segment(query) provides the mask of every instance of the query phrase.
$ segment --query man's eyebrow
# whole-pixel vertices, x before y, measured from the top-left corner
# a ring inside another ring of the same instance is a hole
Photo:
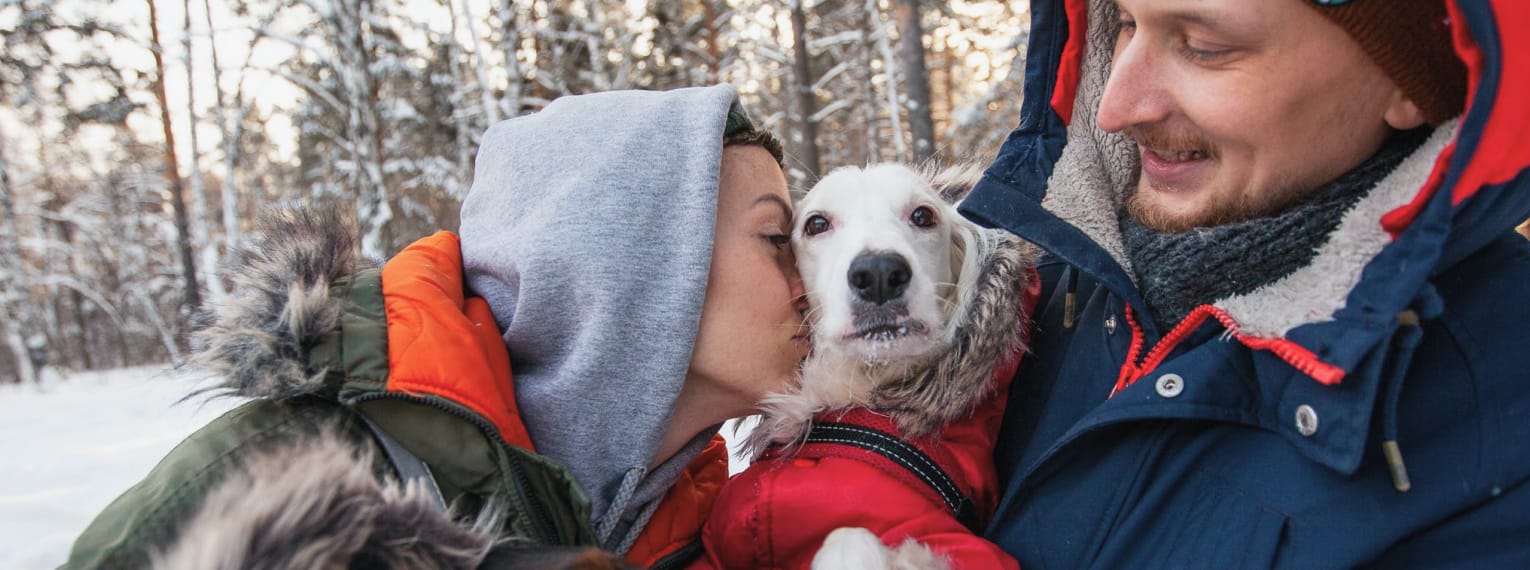
[[[774,194],[763,194],[756,199],[755,203],[756,205],[767,202],[773,202],[780,208],[786,220],[790,221],[793,216],[792,209],[789,203],[778,195]]]
[[[1176,20],[1181,22],[1216,28],[1224,23],[1224,18],[1221,18],[1214,14],[1209,14],[1203,11],[1183,10],[1168,12],[1165,16],[1166,18]]]
[[[1169,20],[1184,24],[1189,24],[1216,29],[1227,27],[1228,22],[1224,15],[1204,10],[1197,10],[1189,8],[1169,8],[1162,12],[1158,12],[1155,17],[1162,20]],[[1118,12],[1126,12],[1121,6],[1118,0],[1115,4]]]
[[[1246,32],[1250,31],[1247,21],[1241,21],[1237,18],[1228,18],[1227,14],[1223,14],[1212,11],[1184,9],[1186,10],[1175,10],[1164,13],[1161,17],[1178,23],[1182,25],[1188,25],[1206,29],[1211,31],[1231,33],[1241,31]]]

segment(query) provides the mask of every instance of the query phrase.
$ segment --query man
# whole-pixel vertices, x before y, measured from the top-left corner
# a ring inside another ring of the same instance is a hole
[[[1527,32],[1530,6],[1509,0],[1300,0],[1091,0],[1034,2],[1023,119],[963,209],[967,215],[1035,242],[1047,250],[1031,351],[1018,370],[995,458],[1006,492],[987,534],[1029,568],[1530,566],[1530,307],[1530,243],[1512,231],[1530,212],[1530,146],[1525,145]]]

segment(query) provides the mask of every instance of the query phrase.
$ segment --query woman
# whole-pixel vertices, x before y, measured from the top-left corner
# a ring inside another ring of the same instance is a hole
[[[558,99],[539,113],[501,123],[484,135],[473,185],[462,206],[461,237],[445,232],[418,241],[377,270],[359,267],[350,235],[337,235],[333,218],[292,212],[276,221],[237,278],[240,293],[201,334],[201,363],[228,378],[221,390],[255,399],[191,436],[142,481],[107,508],[76,543],[68,567],[165,565],[194,567],[394,565],[443,567],[565,565],[569,556],[599,556],[589,551],[553,551],[550,546],[599,547],[643,566],[681,565],[699,550],[698,530],[726,473],[726,454],[715,434],[721,421],[750,413],[759,397],[792,381],[807,350],[800,282],[788,243],[791,214],[778,141],[751,126],[731,88],[724,86],[664,92],[616,92]]]

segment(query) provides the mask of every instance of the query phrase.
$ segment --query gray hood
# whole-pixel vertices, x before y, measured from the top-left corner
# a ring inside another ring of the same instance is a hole
[[[727,113],[738,101],[733,87],[716,86],[663,92],[615,92],[560,98],[535,114],[501,122],[487,131],[478,154],[474,179],[461,211],[462,254],[469,288],[487,300],[509,349],[520,410],[537,451],[567,466],[589,495],[601,540],[612,550],[624,551],[654,505],[716,430],[704,433],[663,464],[650,470],[688,369],[709,272],[723,136]]]

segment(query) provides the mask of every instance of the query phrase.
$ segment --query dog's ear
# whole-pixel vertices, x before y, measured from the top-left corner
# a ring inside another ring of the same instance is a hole
[[[977,163],[959,163],[943,167],[938,167],[932,164],[928,164],[920,169],[919,173],[943,200],[949,204],[956,204],[966,197],[974,187],[983,174],[983,168]]]
[[[947,331],[948,337],[961,327],[965,325],[968,317],[966,313],[977,290],[984,259],[991,245],[984,241],[987,236],[973,223],[963,218],[952,209],[949,213],[951,217],[950,230],[951,241],[949,266],[953,272],[952,281],[953,285],[946,294],[947,306],[954,312],[947,318]]]

